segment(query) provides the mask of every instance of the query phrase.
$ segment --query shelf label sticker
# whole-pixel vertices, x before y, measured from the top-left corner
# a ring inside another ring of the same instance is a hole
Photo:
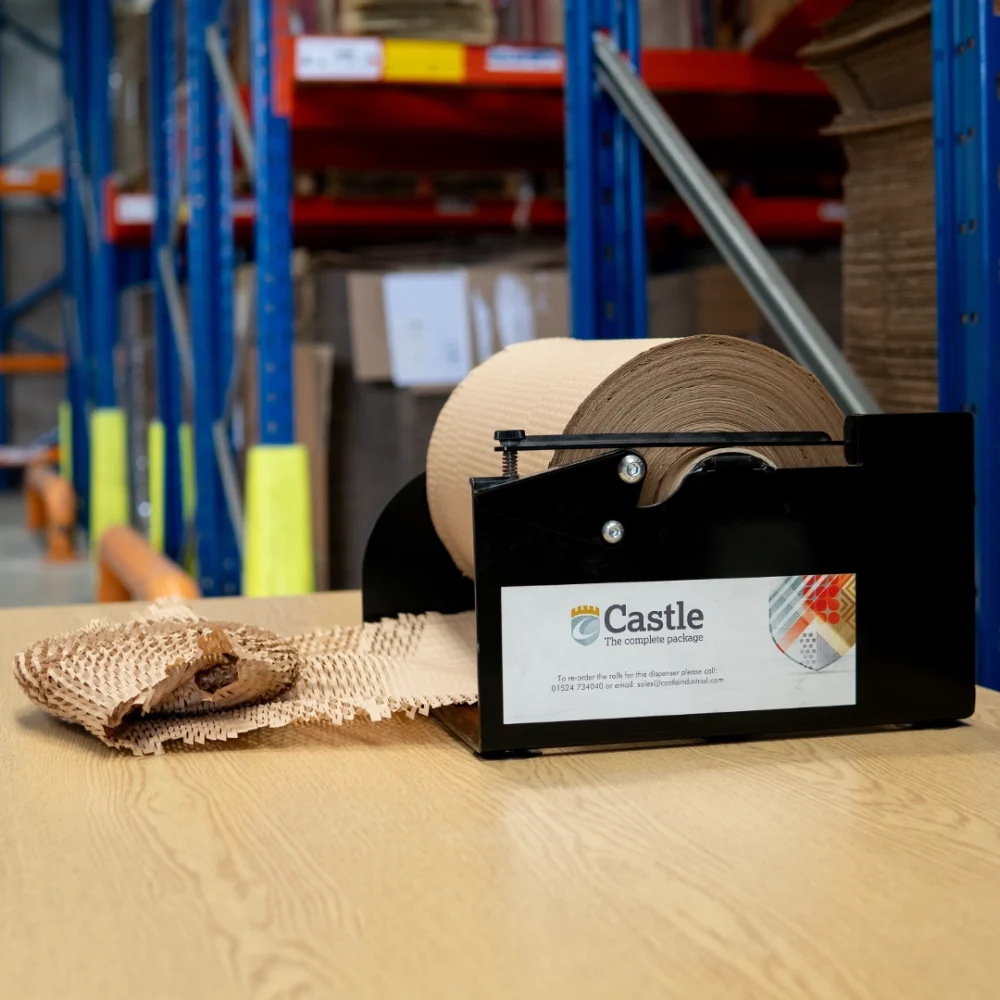
[[[256,212],[256,202],[255,198],[237,198],[233,200],[232,214],[235,219],[254,219]]]
[[[499,45],[487,48],[485,58],[485,68],[487,72],[505,73],[562,74],[564,69],[564,58],[561,50],[553,48],[528,48]]]
[[[856,579],[854,574],[514,587],[501,589],[504,723],[513,724],[775,710],[856,704]]]
[[[825,222],[844,222],[847,217],[847,209],[845,203],[838,201],[826,201],[819,204],[818,217]]]
[[[115,222],[121,225],[150,225],[155,221],[156,213],[155,197],[151,194],[141,193],[119,193],[115,199]]]
[[[468,282],[466,272],[457,270],[436,272],[401,272],[385,275],[382,283],[383,303],[392,382],[398,386],[448,386],[457,384],[473,368],[473,357]]]
[[[316,36],[304,36],[297,39],[295,46],[295,79],[302,82],[377,81],[382,79],[385,61],[383,42],[376,38],[351,38]]]
[[[429,83],[464,83],[467,77],[465,48],[462,44],[453,42],[386,39],[385,44],[384,79],[388,82]]]
[[[5,184],[10,187],[33,187],[36,183],[38,179],[38,171],[29,167],[10,166],[2,169],[2,178]]]

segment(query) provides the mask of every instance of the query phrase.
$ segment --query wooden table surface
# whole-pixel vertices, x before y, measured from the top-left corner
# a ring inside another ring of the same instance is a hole
[[[998,998],[1000,988],[1000,695],[983,691],[973,723],[951,729],[565,755],[492,763],[479,761],[430,720],[258,732],[235,742],[139,760],[113,751],[33,707],[18,690],[9,667],[13,653],[28,642],[90,620],[96,608],[0,611],[0,994],[5,1000],[155,998],[468,997],[889,998]],[[199,602],[202,614],[257,623],[286,632],[359,618],[357,594],[279,600]],[[103,614],[126,617],[127,605]]]

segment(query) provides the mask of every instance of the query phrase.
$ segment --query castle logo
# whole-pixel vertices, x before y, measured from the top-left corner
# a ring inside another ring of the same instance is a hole
[[[585,605],[576,607],[571,610],[571,635],[576,642],[585,646],[594,643],[599,637],[601,628],[600,609],[596,606]]]

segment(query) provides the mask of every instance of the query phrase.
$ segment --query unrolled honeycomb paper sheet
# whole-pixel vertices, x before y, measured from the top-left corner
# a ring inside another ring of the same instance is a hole
[[[61,719],[79,724],[110,747],[126,749],[137,755],[162,753],[171,741],[195,744],[235,738],[248,731],[300,723],[343,724],[362,713],[375,722],[400,711],[413,715],[443,705],[475,702],[477,696],[474,615],[404,615],[398,619],[283,638],[263,629],[237,623],[205,621],[181,604],[151,607],[140,620],[124,623],[95,622],[79,630],[36,643],[16,656],[14,667],[19,684],[32,700]]]
[[[109,745],[141,754],[161,752],[172,740],[194,743],[231,738],[249,730],[308,722],[343,723],[363,714],[376,721],[396,711],[426,712],[432,707],[477,700],[475,616],[427,614],[286,638],[246,625],[202,621],[186,610],[155,608],[142,621],[121,625],[100,624],[37,644],[19,655],[14,667],[22,687],[33,700],[61,718],[78,723]],[[437,532],[459,569],[473,576],[471,477],[497,475],[500,464],[493,436],[497,429],[524,429],[528,434],[700,431],[824,431],[839,439],[844,417],[819,382],[787,357],[748,341],[714,335],[673,340],[582,341],[546,338],[509,347],[474,370],[454,391],[436,423],[427,458],[428,505]],[[639,502],[651,505],[667,498],[710,449],[646,449],[647,474]],[[830,465],[845,460],[838,447],[755,448],[754,453],[776,466]],[[585,452],[521,453],[521,475],[592,456]]]

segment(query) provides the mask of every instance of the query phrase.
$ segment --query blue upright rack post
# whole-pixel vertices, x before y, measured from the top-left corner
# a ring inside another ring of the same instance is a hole
[[[76,0],[62,0],[64,118],[64,229],[65,285],[64,316],[69,367],[68,380],[71,430],[70,467],[77,499],[78,519],[82,526],[89,524],[90,454],[88,426],[91,391],[90,365],[91,293],[89,242],[97,233],[87,232],[97,221],[88,216],[87,183],[83,152],[87,145],[86,113],[88,73],[87,68],[88,46],[79,42],[87,35],[84,6]]]
[[[257,206],[256,238],[259,377],[260,444],[251,448],[247,463],[244,592],[252,596],[310,592],[314,585],[308,455],[304,447],[295,444],[292,389],[293,351],[293,312],[290,209],[291,189],[289,110],[279,98],[280,80],[275,70],[276,58],[289,31],[287,0],[250,0],[252,94]]]
[[[231,178],[227,169],[219,169],[224,157],[232,157],[232,141],[227,118],[206,50],[206,28],[217,21],[222,4],[219,0],[188,0],[185,48],[188,95],[187,152],[190,217],[188,232],[188,265],[192,350],[194,361],[194,443],[197,495],[195,522],[200,587],[207,596],[238,593],[240,569],[235,533],[227,511],[213,440],[213,426],[222,414],[232,359],[232,321]],[[229,267],[228,280],[223,272]]]
[[[647,336],[645,227],[642,162],[640,141],[611,100],[596,84],[593,48],[594,31],[607,31],[636,67],[640,63],[638,0],[566,0],[566,142],[568,242],[571,271],[572,336],[582,339],[609,339]]]
[[[0,209],[0,353],[7,352],[12,342],[18,339],[43,352],[51,352],[53,347],[17,324],[19,318],[54,293],[62,288],[64,280],[62,276],[49,279],[14,303],[7,303],[6,282],[4,222],[4,213]],[[0,0],[0,31],[13,35],[43,58],[60,60],[60,49],[7,15],[6,3]],[[22,159],[43,146],[60,137],[61,126],[58,120],[43,127],[13,148],[5,149],[0,157],[0,163],[6,165]],[[6,378],[0,376],[0,445],[9,441],[9,420]],[[9,484],[9,473],[0,469],[0,488]]]
[[[975,431],[977,562],[977,676],[981,684],[1000,689],[1000,187],[1000,97],[996,88],[1000,72],[1000,21],[993,4],[934,0],[933,12],[936,181],[939,405],[943,411],[965,410],[974,413]]]
[[[130,521],[127,427],[125,410],[117,405],[115,379],[115,348],[118,336],[118,293],[116,248],[107,238],[103,223],[113,170],[113,137],[110,111],[109,86],[113,48],[113,27],[109,0],[86,0],[88,32],[72,41],[75,45],[85,43],[88,49],[88,125],[87,148],[93,211],[90,222],[91,280],[91,301],[90,358],[92,363],[94,407],[90,416],[91,472],[90,515],[90,540],[92,548],[96,547],[107,528]]]
[[[174,6],[172,0],[155,0],[149,15],[150,95],[150,156],[156,213],[153,230],[154,322],[156,342],[157,419],[150,424],[148,449],[150,478],[150,542],[174,560],[180,559],[184,533],[181,468],[180,427],[183,414],[179,363],[166,295],[156,264],[161,248],[170,248],[172,217],[177,208],[177,162],[174,91],[177,82],[174,25]]]

